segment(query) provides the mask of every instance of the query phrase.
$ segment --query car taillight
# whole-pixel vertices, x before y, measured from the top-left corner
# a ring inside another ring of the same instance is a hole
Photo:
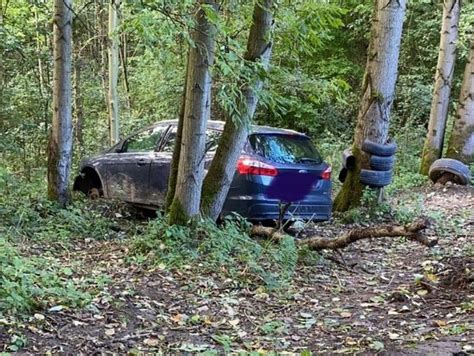
[[[324,180],[330,180],[331,176],[331,174],[332,170],[330,166],[322,173],[321,178]]]
[[[240,175],[245,175],[243,174],[251,175],[272,176],[276,176],[278,173],[277,169],[271,165],[265,163],[253,158],[246,156],[241,156],[238,161],[237,165],[237,169]]]

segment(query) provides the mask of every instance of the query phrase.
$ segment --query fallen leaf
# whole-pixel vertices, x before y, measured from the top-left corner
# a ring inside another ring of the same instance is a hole
[[[149,338],[145,339],[143,343],[148,346],[155,347],[159,345],[159,339],[157,338],[151,337],[153,338]]]
[[[115,333],[115,329],[111,328],[112,329],[107,329],[105,332],[105,334],[109,336],[113,336]]]
[[[45,316],[41,314],[37,313],[35,313],[34,316],[35,319],[40,320],[44,320],[45,318]]]

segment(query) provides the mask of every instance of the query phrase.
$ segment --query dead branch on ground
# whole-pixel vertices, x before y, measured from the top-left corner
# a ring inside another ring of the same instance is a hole
[[[437,240],[431,240],[422,235],[421,231],[425,229],[428,225],[428,219],[420,219],[408,225],[398,225],[388,224],[363,228],[356,228],[348,231],[334,238],[328,238],[315,236],[300,240],[296,240],[296,244],[300,246],[306,246],[312,250],[319,250],[328,249],[335,250],[343,248],[354,242],[365,239],[392,237],[407,237],[428,247],[432,247],[437,244]],[[260,226],[254,226],[251,231],[251,236],[260,236],[278,241],[287,235],[282,231],[278,229]]]

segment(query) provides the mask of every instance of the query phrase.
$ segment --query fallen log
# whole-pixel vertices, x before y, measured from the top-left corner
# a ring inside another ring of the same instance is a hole
[[[392,237],[407,237],[420,243],[428,247],[432,247],[437,244],[437,240],[430,240],[421,234],[421,231],[428,226],[428,220],[424,219],[420,219],[408,225],[394,225],[386,224],[377,226],[362,228],[356,228],[348,231],[334,238],[328,238],[315,236],[299,240],[296,240],[296,244],[302,246],[304,245],[313,250],[319,250],[328,249],[335,250],[343,248],[354,242],[365,239]],[[251,231],[251,236],[260,236],[272,239],[278,241],[288,235],[278,229],[260,226],[254,226]]]

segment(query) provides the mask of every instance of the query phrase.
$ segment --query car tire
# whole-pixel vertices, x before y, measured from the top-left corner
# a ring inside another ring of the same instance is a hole
[[[338,178],[338,180],[342,183],[344,183],[346,179],[348,173],[348,169],[344,167],[344,169],[343,167],[339,173]]]
[[[353,154],[352,149],[348,148],[349,149],[344,150],[342,154],[342,163],[343,167],[347,169],[347,170],[351,170],[355,168],[355,157]]]
[[[470,170],[468,166],[461,162],[454,159],[444,158],[436,160],[430,167],[429,172],[429,177],[432,181],[436,183],[441,176],[446,173],[449,173],[455,176],[455,183],[463,185],[466,185],[470,183],[471,177]]]
[[[360,175],[360,182],[371,187],[383,187],[389,185],[392,181],[393,175],[392,171],[381,171],[362,169]]]
[[[395,157],[394,155],[390,156],[383,156],[371,155],[370,160],[370,168],[376,171],[390,171],[393,169],[395,161]]]
[[[387,156],[391,156],[395,154],[397,150],[397,145],[393,140],[389,139],[386,144],[382,144],[376,143],[368,139],[365,139],[362,145],[362,150],[372,155],[382,156],[386,157]]]

